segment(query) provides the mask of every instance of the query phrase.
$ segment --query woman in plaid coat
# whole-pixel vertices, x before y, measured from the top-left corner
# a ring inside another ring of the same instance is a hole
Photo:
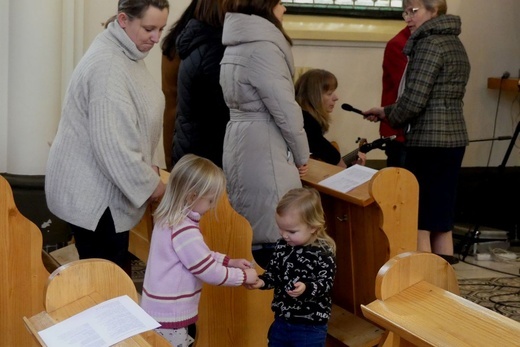
[[[392,127],[403,127],[406,131],[406,145],[407,155],[405,167],[415,175],[419,183],[420,191],[419,201],[418,250],[437,253],[454,263],[452,233],[457,181],[465,150],[469,142],[463,111],[463,99],[470,71],[469,60],[463,45],[458,37],[461,31],[461,17],[446,14],[447,10],[446,0],[404,0],[403,5],[403,17],[412,33],[403,51],[409,58],[401,97],[394,104],[370,109],[364,112],[368,120],[375,121],[387,118]]]

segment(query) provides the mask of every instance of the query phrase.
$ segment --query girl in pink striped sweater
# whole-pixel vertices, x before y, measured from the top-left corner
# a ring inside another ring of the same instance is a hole
[[[143,286],[141,307],[162,325],[156,330],[164,336],[176,347],[187,347],[192,339],[188,334],[188,326],[192,325],[198,320],[198,306],[203,282],[215,285],[236,286],[255,283],[258,279],[256,271],[252,267],[251,262],[245,259],[230,259],[226,255],[211,251],[205,243],[199,227],[199,222],[202,215],[215,206],[226,186],[225,177],[222,170],[209,160],[190,154],[182,157],[176,164],[171,173],[165,194],[154,214],[155,222]]]

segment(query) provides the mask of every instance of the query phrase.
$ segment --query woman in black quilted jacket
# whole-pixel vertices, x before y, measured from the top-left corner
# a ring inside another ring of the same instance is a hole
[[[178,80],[177,113],[173,143],[172,156],[173,165],[185,154],[192,153],[207,158],[222,168],[223,141],[226,125],[229,119],[229,110],[224,101],[221,87],[219,83],[220,64],[224,51],[222,43],[222,31],[224,16],[221,6],[221,0],[199,0],[194,12],[194,19],[190,20],[177,39],[176,45],[181,61]]]

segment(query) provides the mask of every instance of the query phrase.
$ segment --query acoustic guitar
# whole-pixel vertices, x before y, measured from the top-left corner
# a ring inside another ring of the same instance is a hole
[[[359,147],[351,152],[342,157],[343,162],[347,165],[347,167],[351,166],[357,163],[358,155],[359,152],[363,153],[367,153],[374,149],[384,149],[387,143],[394,140],[396,138],[396,134],[388,137],[382,137],[370,143],[369,144],[365,138],[358,138]]]

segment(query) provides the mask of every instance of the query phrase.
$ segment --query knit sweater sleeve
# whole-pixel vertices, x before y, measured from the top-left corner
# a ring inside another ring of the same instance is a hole
[[[145,203],[161,180],[152,168],[152,164],[158,164],[157,148],[159,141],[162,123],[162,114],[164,107],[164,98],[159,87],[147,69],[141,52],[135,52],[134,47],[129,48],[124,45],[129,44],[127,36],[119,26],[113,26],[104,32],[98,44],[92,47],[91,64],[86,64],[79,72],[86,81],[77,88],[85,88],[80,95],[88,94],[88,132],[95,157],[96,163],[105,176],[115,184],[132,204],[137,207],[141,206]],[[119,46],[113,43],[119,41]],[[124,50],[125,55],[119,51]]]
[[[180,260],[187,269],[197,278],[206,283],[214,285],[233,286],[238,286],[244,284],[244,273],[241,269],[226,267],[224,264],[226,259],[225,255],[220,253],[211,251],[204,241],[199,229],[195,226],[186,226],[174,232],[172,236],[172,245]]]
[[[137,115],[132,107],[121,100],[130,98],[121,87],[114,86],[107,95],[92,102],[89,106],[89,127],[91,128],[92,144],[96,160],[101,170],[103,170],[106,177],[110,177],[113,182],[135,206],[142,206],[157,186],[160,179],[153,170],[151,165],[144,162],[142,158],[140,139],[142,139],[137,120]]]

